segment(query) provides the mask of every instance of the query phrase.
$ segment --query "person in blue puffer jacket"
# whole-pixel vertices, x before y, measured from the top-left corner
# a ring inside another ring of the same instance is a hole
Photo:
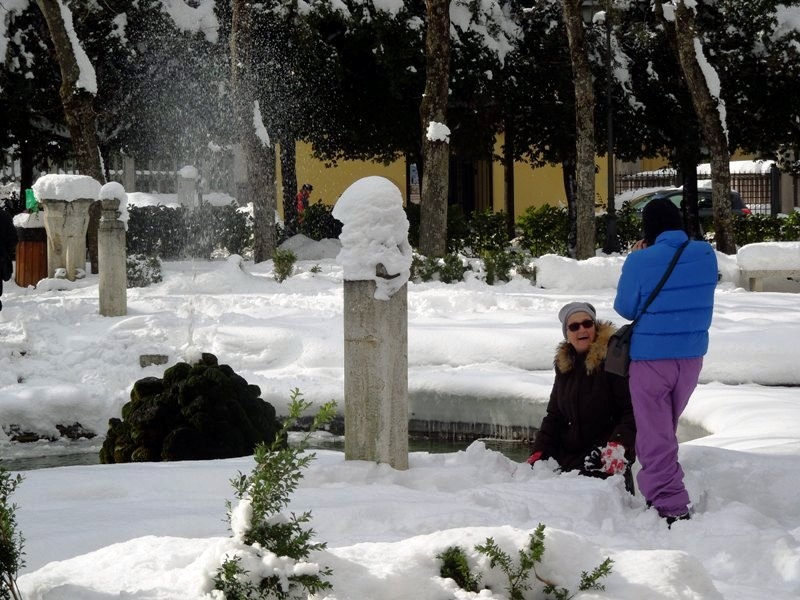
[[[630,354],[629,383],[637,430],[636,453],[641,466],[637,479],[638,485],[649,506],[654,507],[670,526],[674,521],[690,518],[690,499],[683,482],[683,472],[678,461],[677,424],[696,386],[708,345],[718,271],[715,251],[708,242],[691,240],[685,248],[666,283],[637,323],[632,336]],[[669,199],[655,199],[644,208],[642,218],[644,238],[634,245],[623,266],[614,303],[615,311],[626,319],[633,320],[658,284],[675,254],[688,239],[679,210]]]

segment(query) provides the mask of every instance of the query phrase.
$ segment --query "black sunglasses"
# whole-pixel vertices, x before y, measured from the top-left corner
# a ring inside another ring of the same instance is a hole
[[[587,319],[580,322],[576,322],[572,323],[567,326],[568,330],[572,332],[576,332],[582,327],[586,329],[590,329],[590,328],[594,327],[595,323],[592,319]]]

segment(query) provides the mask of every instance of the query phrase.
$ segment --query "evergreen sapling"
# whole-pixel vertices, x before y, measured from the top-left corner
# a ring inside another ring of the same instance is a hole
[[[286,442],[289,431],[311,404],[303,399],[298,389],[294,389],[291,394],[289,413],[274,441],[268,446],[263,443],[257,446],[254,455],[256,465],[249,475],[241,474],[231,481],[239,503],[234,507],[228,501],[228,517],[234,538],[242,544],[235,553],[227,555],[214,578],[215,590],[212,594],[215,599],[235,600],[300,599],[332,587],[326,579],[333,571],[308,560],[312,552],[323,550],[327,544],[312,541],[314,531],[303,527],[311,518],[311,512],[282,514],[303,476],[303,471],[316,456],[306,451],[311,433],[334,418],[336,405],[332,400],[321,407],[307,433],[297,445],[290,448]]]
[[[543,591],[548,599],[552,593],[556,600],[569,600],[575,596],[568,589],[561,587],[539,575],[536,570],[536,564],[541,562],[544,552],[544,524],[539,524],[534,533],[529,536],[528,545],[519,551],[516,565],[509,554],[500,548],[492,538],[488,538],[484,544],[476,546],[475,549],[489,558],[491,568],[499,567],[508,578],[508,591],[510,600],[524,600],[524,593],[532,588],[529,578],[532,573],[534,578],[544,585]],[[604,587],[599,581],[610,574],[613,561],[608,557],[590,573],[582,572],[578,591],[595,590],[603,591]]]
[[[24,540],[21,534],[17,529],[16,516],[16,505],[10,503],[9,498],[23,480],[21,475],[12,476],[8,471],[0,467],[0,600],[21,600],[22,597],[16,583],[18,572],[25,565],[23,548]]]

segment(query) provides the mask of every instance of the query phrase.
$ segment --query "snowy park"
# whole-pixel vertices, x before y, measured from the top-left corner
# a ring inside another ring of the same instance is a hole
[[[797,281],[765,279],[763,292],[749,292],[739,284],[737,257],[718,254],[721,276],[701,383],[684,414],[684,426],[694,433],[681,446],[680,456],[696,516],[669,529],[640,497],[626,494],[621,477],[604,481],[554,473],[552,464],[538,464],[534,470],[477,440],[464,451],[446,453],[412,452],[405,472],[362,461],[345,461],[341,450],[319,449],[289,507],[293,511],[311,510],[315,538],[328,546],[313,559],[333,569],[328,599],[508,598],[503,575],[473,549],[490,537],[514,557],[540,522],[546,526],[542,573],[575,593],[581,572],[593,569],[607,556],[614,561],[603,591],[581,592],[575,598],[790,599],[800,594],[800,511],[795,488],[800,474],[800,380],[795,353],[800,327]],[[33,289],[6,284],[0,316],[0,421],[57,436],[57,425],[77,423],[99,435],[91,440],[23,443],[2,441],[2,462],[72,453],[75,465],[23,471],[24,479],[14,497],[28,562],[18,583],[26,598],[77,600],[91,598],[204,598],[223,555],[235,546],[225,519],[225,501],[234,498],[229,479],[252,468],[252,458],[198,462],[92,465],[110,417],[118,416],[136,379],[162,375],[164,367],[209,351],[263,391],[261,395],[283,415],[294,387],[316,405],[342,398],[342,265],[336,261],[338,241],[288,240],[300,259],[292,276],[277,284],[271,261],[255,264],[235,255],[220,261],[165,262],[162,283],[128,290],[128,315],[100,317],[96,274],[71,282],[46,280]],[[584,261],[546,255],[537,259],[537,283],[518,275],[508,283],[490,286],[473,276],[458,284],[408,282],[408,345],[410,417],[443,421],[488,421],[498,425],[539,424],[552,385],[554,348],[561,338],[557,310],[569,300],[591,301],[600,317],[622,324],[611,305],[624,256],[602,256]],[[463,547],[487,589],[477,593],[460,591],[440,576],[436,555],[452,544]],[[140,354],[167,354],[169,365],[140,367]]]

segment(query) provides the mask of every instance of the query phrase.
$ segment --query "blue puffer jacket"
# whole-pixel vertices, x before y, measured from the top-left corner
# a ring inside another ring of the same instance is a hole
[[[718,276],[716,254],[709,243],[693,240],[685,249],[668,280],[645,314],[638,321],[633,334],[630,353],[632,360],[650,360],[699,357],[706,354],[708,347],[708,330],[712,317],[715,290]],[[613,309],[623,317],[630,320],[635,318],[663,275],[680,245],[688,239],[684,231],[672,230],[661,233],[653,246],[629,254],[624,262]]]

